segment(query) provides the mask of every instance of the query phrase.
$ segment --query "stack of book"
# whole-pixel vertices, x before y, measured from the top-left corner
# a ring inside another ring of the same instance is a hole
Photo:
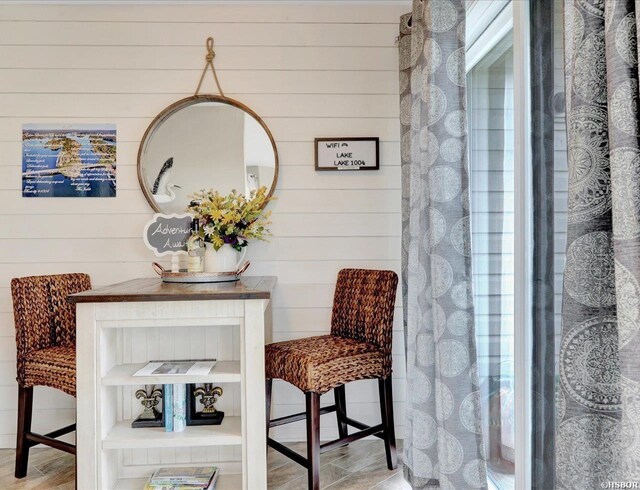
[[[182,384],[165,384],[163,388],[163,403],[164,423],[165,431],[170,432],[183,432],[186,426],[186,385]]]
[[[143,490],[211,490],[215,489],[216,484],[219,472],[217,468],[213,466],[207,466],[205,467],[185,467],[161,468],[155,471],[149,478]]]

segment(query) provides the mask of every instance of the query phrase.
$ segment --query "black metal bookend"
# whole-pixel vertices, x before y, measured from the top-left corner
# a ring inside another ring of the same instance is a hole
[[[206,382],[202,387],[196,387],[196,383],[187,385],[187,426],[212,425],[220,425],[224,417],[224,412],[219,411],[215,408],[215,404],[223,393],[222,388]],[[197,407],[199,402],[203,407],[202,411],[198,412]]]

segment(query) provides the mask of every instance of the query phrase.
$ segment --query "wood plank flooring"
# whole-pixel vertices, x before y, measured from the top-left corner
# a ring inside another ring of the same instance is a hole
[[[321,455],[321,487],[330,490],[406,490],[411,488],[402,478],[401,465],[395,471],[389,471],[386,467],[383,442],[378,440],[363,440]],[[15,451],[7,449],[0,450],[0,490],[73,490],[75,477],[74,458],[66,453],[47,448],[31,450],[28,475],[24,479],[18,480],[13,477]],[[268,490],[303,490],[307,488],[305,469],[270,448],[268,456]],[[294,450],[304,453],[305,443],[288,444]],[[401,457],[401,440],[399,446],[399,460]]]

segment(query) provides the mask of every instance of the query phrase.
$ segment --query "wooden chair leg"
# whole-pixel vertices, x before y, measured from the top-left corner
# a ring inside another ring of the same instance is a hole
[[[266,411],[266,432],[268,438],[269,432],[271,405],[272,392],[272,388],[273,380],[268,378],[265,382],[265,389]]]
[[[305,395],[306,400],[307,444],[308,480],[308,490],[320,490],[320,395],[313,392],[307,392]]]
[[[397,466],[397,460],[393,408],[392,385],[392,379],[390,375],[385,379],[379,379],[380,406],[382,422],[384,426],[384,438],[386,457],[388,469],[393,471]]]
[[[27,472],[30,445],[26,436],[31,430],[33,399],[33,387],[25,388],[19,386],[17,433],[15,472],[15,478],[22,478],[26,476]]]
[[[343,438],[348,436],[348,427],[346,421],[347,412],[346,411],[346,401],[345,384],[335,388],[334,393],[336,408],[337,424],[338,426],[339,438]]]

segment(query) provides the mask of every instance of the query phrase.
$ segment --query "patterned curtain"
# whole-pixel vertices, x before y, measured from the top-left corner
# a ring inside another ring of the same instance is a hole
[[[558,425],[556,439],[557,480],[559,488],[584,489],[605,488],[607,482],[640,482],[640,356],[638,331],[640,327],[640,129],[638,102],[638,67],[637,26],[640,4],[630,0],[572,0],[565,3],[565,42],[569,171],[568,230],[562,313],[563,327],[560,355],[560,381],[557,396]]]
[[[472,286],[466,126],[465,13],[463,0],[414,0],[412,13],[401,17],[399,48],[400,52],[400,103],[402,170],[402,267],[407,365],[407,401],[405,435],[405,477],[415,489],[452,489],[487,488],[476,358]]]

